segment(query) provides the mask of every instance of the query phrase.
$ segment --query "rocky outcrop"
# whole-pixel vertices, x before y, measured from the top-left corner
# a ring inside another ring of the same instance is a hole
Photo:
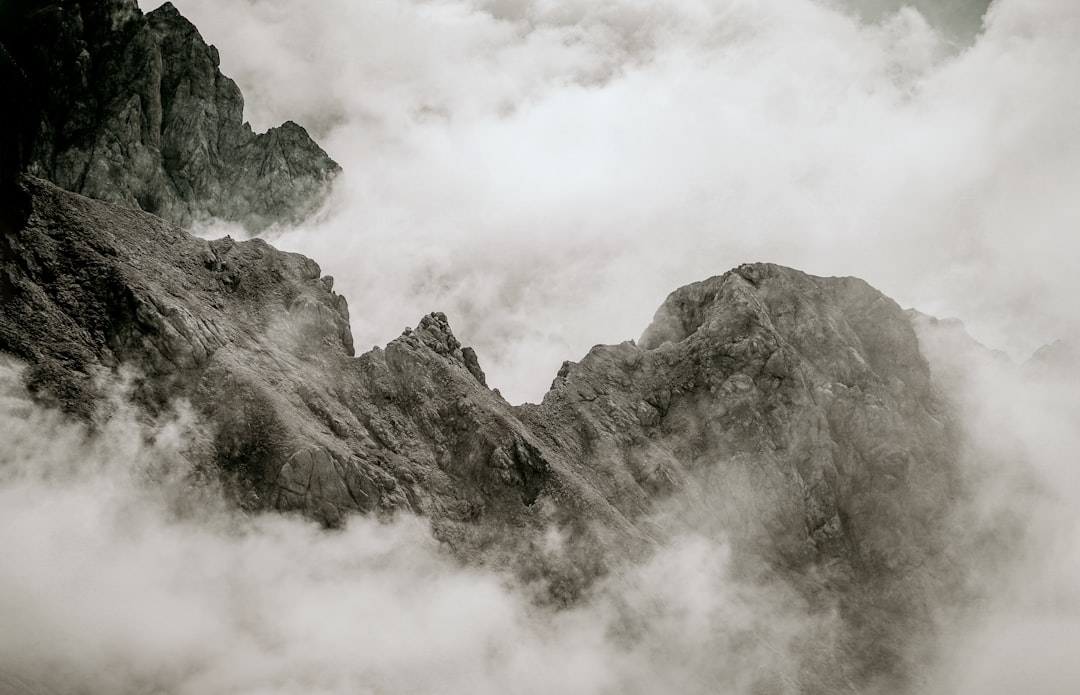
[[[580,433],[571,444],[580,460],[620,461],[627,476],[616,479],[612,497],[631,515],[658,492],[694,484],[749,491],[748,499],[766,503],[758,509],[732,509],[731,523],[753,519],[758,548],[795,567],[830,557],[845,564],[845,571],[906,564],[922,557],[921,542],[952,485],[949,462],[955,445],[949,412],[932,387],[928,366],[919,351],[915,333],[897,305],[861,281],[850,278],[815,278],[777,266],[757,263],[679,290],[668,298],[639,343],[597,347],[579,364],[565,364],[543,404],[530,414],[539,422],[577,421]]]
[[[239,505],[254,509],[299,510],[334,526],[353,512],[385,514],[408,509],[429,517],[438,535],[463,558],[502,564],[543,585],[550,601],[572,601],[612,565],[642,554],[678,527],[726,535],[749,573],[761,571],[795,585],[816,610],[841,614],[848,629],[841,641],[846,683],[904,674],[908,640],[929,631],[928,593],[952,591],[947,516],[958,492],[956,427],[936,388],[907,314],[860,279],[814,277],[775,265],[753,264],[678,290],[667,299],[639,342],[596,347],[578,363],[564,363],[542,403],[513,407],[487,386],[475,352],[460,345],[442,314],[432,313],[384,347],[354,357],[345,302],[313,261],[257,241],[202,241],[157,218],[68,193],[40,180],[24,177],[19,188],[21,203],[0,248],[0,349],[27,361],[26,383],[41,399],[91,421],[100,410],[103,375],[134,369],[131,397],[149,417],[188,399],[205,425],[189,454],[199,469],[222,479]],[[814,655],[814,673],[832,673],[828,651]],[[543,539],[554,530],[566,542],[554,553]]]
[[[19,213],[2,241],[0,348],[30,363],[25,379],[38,397],[82,418],[93,419],[102,395],[102,376],[123,367],[135,370],[132,398],[152,416],[178,398],[189,398],[208,423],[206,445],[198,454],[202,463],[220,471],[236,485],[241,504],[262,508],[304,509],[332,521],[350,511],[416,509],[441,519],[468,520],[482,514],[476,505],[516,507],[535,500],[545,476],[543,461],[528,458],[535,450],[534,440],[503,399],[486,387],[474,352],[461,348],[441,314],[432,314],[384,348],[354,358],[346,303],[312,260],[277,251],[262,241],[201,240],[156,217],[79,197],[37,179],[23,178]]]
[[[197,30],[169,2],[144,16],[133,0],[80,0],[73,2],[34,0],[8,10],[0,29],[0,69],[18,112],[3,137],[6,170],[26,170],[73,192],[147,211],[184,226],[213,218],[237,222],[253,233],[277,222],[296,222],[319,206],[339,168],[299,125],[291,122],[257,135],[243,120],[244,99],[235,83],[220,73],[217,49],[205,43]]]
[[[941,580],[950,575],[948,516],[962,487],[957,468],[958,432],[949,409],[936,390],[910,321],[894,302],[855,278],[818,278],[770,264],[752,264],[671,293],[638,343],[596,347],[579,363],[565,363],[543,404],[528,411],[529,420],[550,437],[549,444],[580,463],[578,474],[630,519],[638,519],[665,496],[675,496],[690,528],[722,530],[749,556],[764,560],[769,573],[781,571],[816,601],[834,605],[853,627],[847,644],[867,671],[851,676],[858,682],[874,673],[905,671],[897,662],[912,631],[927,629],[926,586],[946,594],[956,588]],[[838,680],[828,688],[847,687]]]

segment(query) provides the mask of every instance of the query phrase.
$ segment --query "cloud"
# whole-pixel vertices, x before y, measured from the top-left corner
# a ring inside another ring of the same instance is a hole
[[[319,260],[349,300],[358,349],[385,342],[429,310],[445,310],[463,342],[476,346],[490,382],[513,400],[539,399],[561,361],[640,333],[667,291],[751,260],[770,260],[820,274],[859,275],[908,306],[964,318],[975,336],[1018,357],[1063,334],[1075,333],[1077,191],[1080,187],[1080,6],[1070,0],[996,0],[972,44],[958,44],[933,12],[891,7],[857,17],[848,6],[807,0],[618,2],[422,1],[175,0],[222,53],[223,69],[241,83],[251,121],[260,129],[291,118],[308,126],[346,170],[326,208],[309,225],[279,232],[274,243]],[[226,513],[178,516],[171,496],[152,493],[116,461],[173,461],[177,445],[121,423],[114,437],[94,438],[22,404],[0,432],[29,432],[16,458],[25,471],[0,483],[3,547],[14,549],[0,569],[0,615],[21,628],[0,639],[0,661],[59,690],[78,682],[113,691],[238,692],[551,692],[639,692],[752,689],[766,663],[782,682],[798,661],[797,643],[830,628],[778,587],[751,588],[732,579],[724,539],[686,533],[580,608],[555,615],[536,608],[523,590],[496,573],[457,566],[414,521],[383,525],[358,518],[342,533],[325,535],[295,519],[238,519]],[[972,444],[969,473],[980,481],[978,504],[958,511],[985,540],[979,614],[942,606],[949,648],[927,664],[924,692],[1069,692],[1079,679],[1070,653],[1080,619],[1080,525],[1076,518],[1077,391],[1063,371],[1035,388],[996,367],[972,369],[962,402]]]
[[[806,636],[826,638],[830,618],[811,617],[789,589],[735,579],[730,552],[722,538],[680,533],[644,563],[613,574],[576,608],[559,611],[531,601],[528,588],[493,570],[462,565],[433,540],[424,521],[407,515],[388,522],[354,517],[343,531],[326,532],[304,519],[273,514],[246,517],[224,505],[185,463],[184,450],[198,440],[200,425],[182,406],[158,423],[139,422],[125,409],[122,384],[116,387],[115,412],[90,431],[34,404],[19,383],[19,365],[6,360],[0,367],[0,428],[8,445],[0,452],[0,623],[0,690],[39,693],[433,693],[654,693],[669,687],[681,692],[752,692],[755,686],[794,677]]]
[[[5,358],[0,364],[0,530],[0,690],[31,693],[402,693],[788,693],[823,664],[835,670],[844,632],[829,607],[812,607],[781,578],[761,574],[732,551],[708,498],[685,507],[677,495],[659,508],[651,525],[661,542],[650,556],[615,568],[575,605],[561,610],[533,599],[532,588],[497,570],[461,563],[434,540],[424,520],[405,515],[386,521],[354,516],[343,530],[328,532],[297,516],[243,514],[223,503],[215,485],[187,464],[187,454],[206,435],[198,418],[181,402],[155,423],[138,418],[127,404],[124,380],[115,385],[92,430],[35,404],[20,383],[21,364]],[[915,693],[1069,692],[1080,680],[1071,648],[1080,632],[1080,527],[1074,452],[1080,447],[1080,371],[1067,361],[1018,372],[948,333],[935,334],[924,326],[920,338],[937,368],[963,368],[952,392],[968,433],[970,454],[963,468],[977,494],[955,509],[958,532],[950,552],[968,569],[974,603],[950,605],[946,595],[924,595],[943,618],[935,649],[919,655]]]
[[[1080,362],[1069,351],[1019,367],[958,337],[956,325],[920,325],[919,337],[934,369],[951,375],[951,395],[965,427],[968,449],[964,467],[975,494],[969,503],[956,507],[958,539],[966,537],[971,543],[967,561],[973,570],[968,580],[977,601],[966,609],[943,605],[941,652],[934,655],[933,678],[924,693],[1005,694],[1021,688],[1034,693],[1070,692],[1080,684],[1080,670],[1073,655],[1080,628],[1080,492],[1080,472],[1075,463],[1080,444]]]
[[[1076,327],[1069,299],[1078,290],[1071,263],[1080,154],[1076,125],[1079,10],[1072,2],[1000,0],[988,12],[985,31],[964,48],[909,6],[868,14],[879,20],[870,24],[836,6],[807,0],[616,2],[407,1],[329,2],[180,0],[177,4],[222,51],[223,68],[246,92],[248,117],[260,128],[291,118],[308,125],[346,170],[321,218],[273,241],[318,259],[350,300],[358,347],[382,344],[429,310],[444,310],[466,344],[475,344],[492,383],[512,400],[538,399],[563,359],[580,357],[593,344],[638,336],[667,292],[745,261],[772,260],[820,274],[860,275],[904,303],[938,314],[962,316],[983,340],[1020,356]],[[978,2],[963,10],[977,18]]]

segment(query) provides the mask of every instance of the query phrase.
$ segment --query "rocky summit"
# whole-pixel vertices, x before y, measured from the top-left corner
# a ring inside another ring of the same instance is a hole
[[[127,398],[150,420],[183,401],[191,403],[202,426],[187,451],[195,471],[220,481],[237,506],[251,510],[295,510],[337,527],[354,513],[424,515],[446,545],[467,562],[496,563],[543,586],[544,601],[572,604],[599,577],[662,542],[677,524],[726,534],[748,571],[784,579],[817,611],[838,613],[846,627],[835,649],[806,656],[819,690],[905,676],[913,638],[932,634],[931,595],[952,591],[956,578],[947,551],[951,500],[960,493],[957,429],[922,354],[909,316],[894,302],[855,278],[820,278],[771,264],[746,265],[671,293],[639,340],[595,348],[578,362],[564,363],[542,403],[513,406],[487,385],[479,357],[455,338],[444,314],[432,313],[383,348],[354,355],[347,304],[313,260],[277,250],[262,241],[202,240],[157,217],[70,193],[40,179],[22,177],[14,191],[0,251],[0,349],[25,362],[24,381],[39,400],[90,422],[101,416],[114,375],[129,374]],[[557,554],[544,550],[552,529],[567,541]]]
[[[6,95],[3,162],[0,171],[7,178],[23,170],[83,195],[150,212],[183,226],[214,219],[238,223],[252,233],[276,223],[297,222],[318,208],[339,168],[299,125],[289,122],[258,135],[243,119],[244,101],[237,84],[220,72],[218,49],[205,43],[197,29],[169,2],[144,16],[134,0],[30,1],[0,4],[0,84]]]

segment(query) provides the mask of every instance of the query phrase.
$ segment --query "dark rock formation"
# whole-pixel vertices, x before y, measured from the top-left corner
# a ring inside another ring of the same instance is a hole
[[[774,265],[753,264],[671,293],[639,342],[594,348],[579,364],[566,363],[542,405],[530,412],[531,421],[552,437],[552,445],[580,463],[579,472],[628,518],[638,519],[656,500],[673,493],[697,502],[681,507],[695,529],[710,525],[729,534],[751,556],[764,559],[769,572],[782,571],[816,601],[833,601],[852,627],[849,645],[867,671],[849,674],[857,681],[896,669],[902,643],[925,619],[926,586],[945,592],[947,516],[960,489],[955,464],[959,439],[949,410],[936,391],[910,322],[896,304],[859,279],[817,278]]]
[[[635,448],[648,454],[626,463],[644,489],[680,483],[723,459],[725,475],[740,468],[748,481],[766,472],[770,479],[759,481],[776,496],[773,519],[754,513],[769,532],[762,540],[789,563],[805,561],[844,546],[843,556],[865,566],[895,561],[917,531],[887,520],[888,511],[920,502],[900,498],[910,480],[933,481],[938,491],[949,488],[947,463],[951,449],[948,414],[931,387],[929,373],[912,329],[896,305],[858,279],[818,279],[773,265],[751,265],[677,291],[668,298],[637,347],[597,348],[580,365],[567,365],[544,405],[548,410],[577,390],[630,395],[618,407],[619,432],[640,431],[646,438]],[[611,420],[610,404],[598,408],[587,398],[572,408],[583,421]],[[871,518],[886,521],[879,529]]]
[[[318,207],[339,168],[299,125],[291,122],[257,135],[243,120],[243,98],[235,83],[220,73],[217,49],[205,43],[195,28],[169,2],[144,16],[133,0],[78,0],[71,2],[32,0],[5,7],[0,28],[0,71],[13,113],[5,116],[3,169],[33,173],[71,191],[153,213],[182,226],[210,218],[237,222],[254,232],[276,222],[296,222]]]
[[[191,457],[202,470],[222,478],[240,505],[255,509],[300,510],[334,526],[352,512],[416,511],[430,518],[438,535],[463,557],[504,564],[545,584],[551,600],[571,601],[611,564],[639,555],[673,531],[655,515],[666,508],[687,527],[726,534],[747,564],[795,585],[817,611],[838,611],[849,629],[838,648],[853,669],[828,675],[835,653],[807,657],[821,688],[903,674],[907,640],[929,631],[928,594],[951,590],[946,537],[950,499],[958,493],[955,426],[935,387],[908,317],[895,303],[858,279],[813,277],[774,265],[752,264],[673,292],[639,342],[595,347],[580,363],[565,363],[542,403],[513,407],[486,386],[475,352],[458,344],[443,314],[433,313],[384,348],[353,357],[346,304],[312,260],[275,250],[261,241],[202,241],[153,216],[89,200],[28,177],[20,183],[21,206],[0,248],[0,348],[28,362],[25,381],[41,399],[89,420],[97,415],[104,376],[124,367],[136,370],[131,398],[150,416],[188,398],[205,423],[203,439],[191,444]],[[554,527],[568,539],[563,552],[545,552],[542,535]]]

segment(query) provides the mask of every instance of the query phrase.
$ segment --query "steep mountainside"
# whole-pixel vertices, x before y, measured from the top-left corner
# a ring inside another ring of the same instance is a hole
[[[339,168],[299,125],[291,122],[257,135],[243,120],[244,99],[234,82],[220,73],[217,49],[205,43],[196,28],[169,3],[143,16],[134,0],[77,0],[73,2],[33,1],[5,4],[0,13],[0,61],[4,87],[18,113],[5,115],[4,171],[22,170],[50,180],[65,189],[153,213],[183,226],[209,217],[238,222],[254,232],[276,222],[295,221],[307,215],[320,203]]]
[[[83,198],[27,176],[19,185],[0,251],[0,349],[28,362],[24,380],[39,398],[87,420],[101,417],[102,395],[116,370],[134,370],[130,396],[149,419],[187,398],[206,425],[188,454],[201,473],[222,479],[240,505],[253,509],[301,510],[333,526],[353,512],[413,511],[429,517],[437,534],[465,559],[500,563],[545,583],[551,601],[573,601],[595,577],[662,540],[671,527],[656,520],[672,500],[687,525],[728,535],[745,563],[792,583],[818,611],[838,611],[848,629],[838,648],[854,669],[826,676],[820,687],[904,675],[910,638],[930,631],[929,595],[948,590],[954,577],[946,551],[949,500],[958,493],[956,431],[932,380],[909,319],[897,305],[859,279],[815,277],[769,264],[747,265],[672,293],[638,343],[595,347],[581,362],[564,364],[542,404],[512,406],[487,386],[475,352],[458,344],[443,314],[432,314],[385,347],[354,357],[346,303],[312,260],[275,250],[262,241],[201,240],[153,216]],[[568,540],[563,550],[548,553],[544,538],[553,528]],[[818,652],[810,660],[819,675],[837,654]]]

